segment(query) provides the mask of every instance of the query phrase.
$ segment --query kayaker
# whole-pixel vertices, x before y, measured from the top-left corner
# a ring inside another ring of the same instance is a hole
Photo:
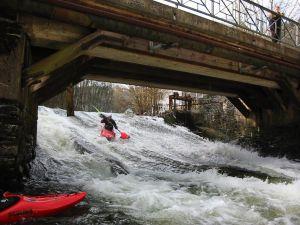
[[[104,123],[105,124],[104,129],[111,131],[113,131],[113,127],[114,128],[118,130],[118,128],[116,122],[113,120],[111,114],[110,116],[106,116],[102,114],[100,114],[101,119],[102,117],[101,123]]]

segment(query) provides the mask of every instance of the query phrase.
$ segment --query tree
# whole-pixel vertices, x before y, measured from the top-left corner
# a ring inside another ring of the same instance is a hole
[[[80,83],[74,87],[74,106],[75,110],[90,111],[95,111],[94,106],[104,111],[112,111],[112,96],[113,92],[112,85],[107,83],[98,82],[94,81],[86,80]],[[48,101],[44,105],[51,107],[57,107],[61,108],[66,109],[66,96],[65,92],[63,92]]]
[[[115,112],[121,113],[128,109],[128,108],[132,108],[132,103],[130,94],[128,88],[124,88],[119,86],[115,86],[113,89],[113,95],[112,106],[112,110]]]
[[[112,85],[107,83],[93,81],[89,80],[85,80],[78,84],[74,89],[74,99],[75,109],[77,110],[90,111],[95,111],[94,107],[96,107],[102,110],[103,111],[111,111],[112,109],[112,93],[113,95]]]
[[[147,87],[131,86],[129,89],[129,91],[133,104],[134,109],[137,114],[143,114],[154,115],[158,114],[159,108],[159,103],[163,98],[166,92],[165,90],[154,88]]]

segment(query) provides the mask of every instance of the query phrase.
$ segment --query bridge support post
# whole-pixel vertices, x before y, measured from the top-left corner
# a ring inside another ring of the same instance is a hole
[[[74,116],[74,102],[73,98],[74,94],[73,84],[71,84],[67,87],[66,91],[66,95],[67,107],[67,114],[68,118],[70,116]]]
[[[8,179],[20,180],[23,176],[28,174],[29,162],[35,157],[35,152],[37,121],[37,103],[27,87],[22,87],[22,70],[25,65],[29,63],[29,45],[26,36],[20,27],[16,23],[5,21],[1,21],[0,42],[0,131],[0,185],[6,185]]]

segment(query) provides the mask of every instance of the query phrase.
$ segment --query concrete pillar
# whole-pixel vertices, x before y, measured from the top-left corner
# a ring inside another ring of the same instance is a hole
[[[37,105],[28,88],[22,86],[22,70],[24,66],[29,63],[28,56],[29,46],[25,35],[20,27],[16,24],[11,22],[1,21],[0,44],[0,131],[0,186],[2,182],[7,183],[7,179],[19,179],[28,173],[28,167],[29,163],[35,156],[36,131],[37,117]]]

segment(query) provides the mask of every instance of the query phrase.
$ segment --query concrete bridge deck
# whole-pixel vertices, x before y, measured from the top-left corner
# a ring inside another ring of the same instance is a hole
[[[274,43],[264,37],[231,27],[149,0],[47,0],[2,0],[0,6],[2,31],[0,35],[4,41],[1,47],[1,57],[0,98],[3,105],[9,106],[13,104],[18,112],[17,117],[26,124],[16,128],[24,131],[14,135],[23,140],[20,146],[20,141],[10,142],[2,147],[13,146],[15,151],[12,155],[10,151],[2,157],[14,159],[15,165],[19,166],[28,160],[24,155],[21,145],[35,139],[36,131],[37,105],[47,100],[84,79],[89,79],[157,87],[215,94],[227,96],[232,102],[246,117],[253,118],[259,126],[266,127],[276,124],[290,123],[299,120],[300,94],[300,49]],[[2,126],[8,128],[12,126],[10,121],[3,119]],[[32,134],[24,139],[26,132]],[[29,131],[24,132],[25,127]],[[8,131],[7,136],[12,135]]]

